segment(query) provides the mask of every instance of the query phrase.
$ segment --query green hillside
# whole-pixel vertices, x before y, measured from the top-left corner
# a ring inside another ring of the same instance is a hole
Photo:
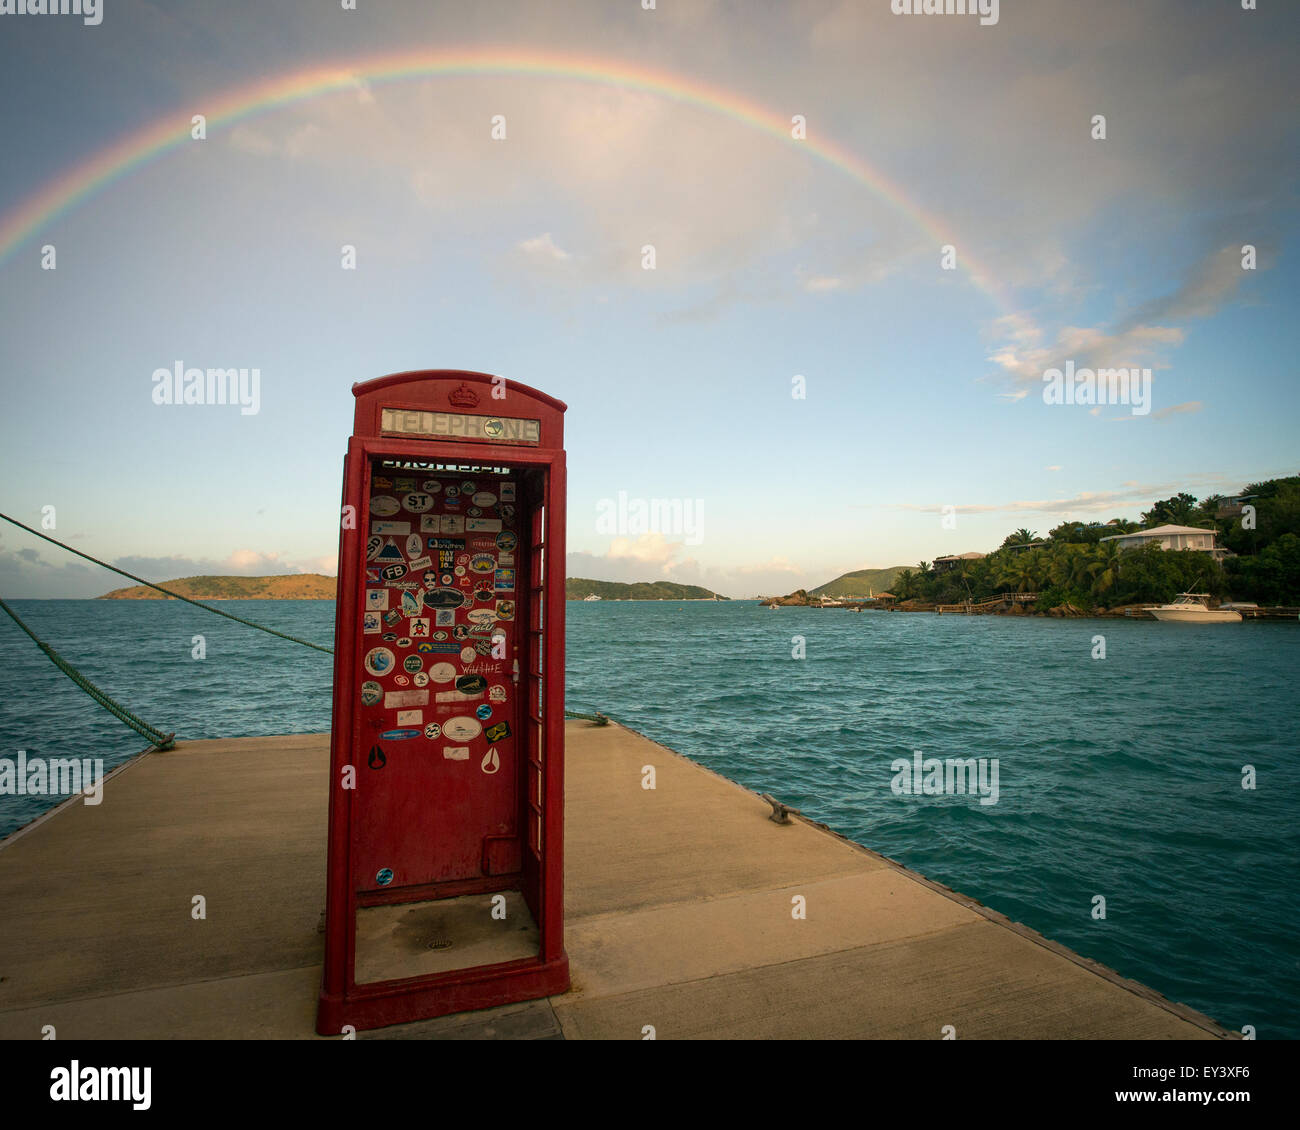
[[[839,597],[850,596],[865,596],[891,590],[898,576],[907,566],[896,566],[881,569],[866,569],[849,572],[811,591],[810,595]]]
[[[159,583],[166,588],[190,599],[203,600],[238,599],[336,599],[336,578],[316,574],[292,574],[266,577],[222,576],[205,576],[176,579]],[[98,599],[172,599],[147,586],[134,586],[111,591]]]
[[[599,596],[603,600],[686,600],[713,599],[715,594],[705,588],[665,581],[629,583],[610,582],[571,577],[566,579],[566,600],[582,600],[591,595]]]

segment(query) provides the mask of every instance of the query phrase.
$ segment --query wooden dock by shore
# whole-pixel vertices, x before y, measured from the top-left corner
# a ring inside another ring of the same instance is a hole
[[[572,722],[567,726],[566,942],[574,989],[563,996],[359,1034],[363,1038],[646,1038],[790,1038],[941,1039],[949,1025],[958,1039],[1231,1039],[1217,1023],[808,821],[775,824],[763,799],[625,728]],[[73,802],[0,843],[0,1038],[36,1040],[52,1024],[60,1040],[150,1038],[312,1038],[323,945],[328,735],[183,742],[170,752],[143,755],[108,781],[99,807]],[[191,915],[195,895],[205,898],[206,918]],[[655,767],[655,789],[642,788],[646,765]]]

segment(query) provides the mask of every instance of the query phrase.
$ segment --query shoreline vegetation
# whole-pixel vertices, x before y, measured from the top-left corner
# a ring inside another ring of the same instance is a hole
[[[1300,606],[1300,475],[1252,484],[1232,499],[1214,495],[1198,500],[1186,492],[1155,502],[1139,521],[1064,522],[1042,537],[1024,527],[1008,535],[994,552],[960,554],[898,570],[887,592],[864,596],[860,590],[848,594],[844,581],[873,571],[853,572],[811,592],[801,589],[784,597],[762,598],[765,606],[833,607],[1068,617],[1149,616],[1144,607],[1168,602],[1183,591],[1208,593],[1212,603],[1238,601],[1277,607]],[[1216,534],[1217,547],[1228,552],[1221,561],[1208,552],[1191,549],[1166,549],[1155,543],[1122,550],[1112,537],[1168,525],[1197,528]]]

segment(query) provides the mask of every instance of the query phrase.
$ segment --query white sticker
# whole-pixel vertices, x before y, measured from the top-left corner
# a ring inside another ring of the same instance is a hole
[[[484,773],[489,775],[494,774],[499,770],[500,762],[496,747],[490,747],[484,757],[481,763],[481,768]]]
[[[469,716],[458,716],[446,720],[443,724],[443,732],[445,736],[454,741],[467,741],[477,737],[482,733],[482,724],[476,718]]]
[[[469,747],[444,747],[443,752],[444,759],[450,760],[467,761],[469,757]]]
[[[425,515],[420,517],[420,532],[427,534],[437,534],[441,528],[441,520],[439,516],[435,515]]]
[[[429,692],[425,690],[406,690],[404,691],[388,691],[384,697],[384,709],[393,709],[428,706]]]
[[[445,662],[440,662],[433,665],[429,670],[429,675],[433,682],[438,683],[446,683],[452,681],[456,675],[456,669],[451,663]]]
[[[445,703],[468,702],[478,700],[483,697],[483,692],[473,693],[467,693],[456,690],[444,692],[437,692],[436,697],[436,703]]]
[[[386,675],[393,671],[395,664],[395,658],[393,653],[390,649],[382,647],[376,647],[367,652],[364,661],[364,665],[367,672],[373,675]]]
[[[397,713],[397,723],[398,727],[423,725],[423,711],[418,710],[402,710]]]
[[[474,494],[471,500],[474,506],[479,507],[489,507],[495,505],[497,501],[496,495],[485,491],[481,491]]]
[[[467,664],[474,662],[475,658],[477,657],[477,653],[472,646],[464,646],[460,652],[460,656],[462,663]]]
[[[441,734],[441,727],[439,723],[435,722],[431,722],[424,727],[424,735],[427,739],[432,740],[437,739]]]
[[[502,529],[502,523],[500,519],[476,518],[465,521],[465,532],[500,532]]]
[[[412,639],[429,638],[430,628],[430,621],[428,617],[415,617],[410,619],[408,628],[409,634]]]
[[[446,534],[459,534],[465,532],[465,520],[463,516],[459,515],[442,515],[440,525],[440,532]]]
[[[426,687],[429,682],[429,676],[425,671],[416,672],[412,677],[412,681],[416,687]]]
[[[497,620],[497,614],[493,609],[481,608],[476,608],[470,610],[467,614],[467,618],[470,623],[477,625],[491,625]]]
[[[382,612],[388,609],[388,589],[366,589],[366,607],[368,611]]]
[[[423,542],[423,538],[417,533],[410,533],[406,541],[405,548],[407,558],[413,558],[418,557],[422,552],[424,547]]]
[[[421,489],[426,492],[431,493],[439,493],[442,489],[442,484],[440,480],[434,479],[426,479],[421,484]]]
[[[516,499],[515,491],[517,485],[512,482],[502,482],[500,485],[500,500],[503,502],[514,502]]]
[[[409,568],[412,572],[416,572],[432,568],[432,562],[430,556],[422,556],[414,559],[409,562]]]
[[[488,691],[488,696],[490,701],[496,703],[501,703],[506,700],[507,694],[505,686],[501,684],[497,684],[490,687]]]
[[[381,495],[371,498],[369,510],[371,514],[381,517],[388,517],[397,513],[399,509],[399,504],[397,499],[391,496]]]
[[[411,532],[411,523],[403,521],[371,521],[371,533],[377,535],[405,535]]]
[[[366,560],[373,560],[383,544],[383,537],[373,534],[368,538]]]
[[[382,619],[378,611],[372,612],[368,611],[363,614],[363,634],[376,634],[382,632]]]
[[[421,514],[431,510],[434,504],[434,499],[430,493],[422,492],[413,492],[405,495],[401,502],[402,508],[412,513]]]
[[[409,617],[417,617],[423,608],[424,592],[418,588],[413,591],[402,591],[401,606],[403,615]]]
[[[511,553],[503,553],[498,554],[497,564],[502,567],[513,566],[514,564],[514,555]]]
[[[435,609],[435,625],[439,627],[446,627],[453,626],[455,622],[455,609]]]

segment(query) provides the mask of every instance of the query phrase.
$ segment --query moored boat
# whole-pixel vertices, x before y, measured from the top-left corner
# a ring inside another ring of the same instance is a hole
[[[1161,621],[1207,623],[1240,622],[1243,616],[1237,611],[1224,608],[1211,609],[1208,605],[1209,594],[1197,593],[1180,593],[1171,603],[1147,608],[1153,617]]]

